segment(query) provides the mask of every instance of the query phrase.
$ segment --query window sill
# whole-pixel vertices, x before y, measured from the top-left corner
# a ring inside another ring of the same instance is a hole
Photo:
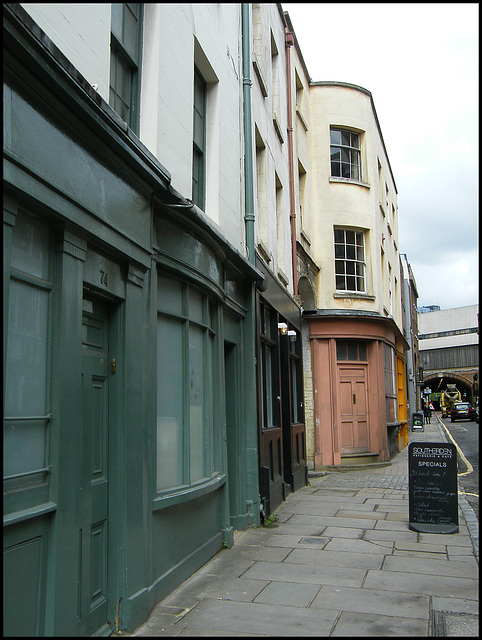
[[[12,513],[4,516],[4,525],[11,525],[25,520],[44,515],[53,511],[57,510],[57,504],[52,502],[48,502],[37,506]]]
[[[193,500],[212,492],[218,489],[226,483],[226,476],[224,475],[218,476],[210,480],[206,481],[200,485],[196,485],[182,488],[177,490],[172,490],[172,492],[158,497],[153,500],[152,510],[154,511]]]
[[[306,121],[299,108],[297,106],[296,109],[296,113],[301,122],[302,125],[306,133],[308,130],[308,126]]]
[[[375,301],[376,297],[372,295],[353,292],[333,292],[333,298],[338,299],[346,298],[355,299],[359,299],[366,300]]]
[[[329,180],[330,183],[339,183],[350,184],[364,187],[365,188],[370,189],[370,184],[360,181],[347,178],[335,177],[330,177]]]

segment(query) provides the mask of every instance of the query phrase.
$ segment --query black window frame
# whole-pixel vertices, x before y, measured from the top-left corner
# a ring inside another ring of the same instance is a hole
[[[259,404],[260,408],[259,417],[262,430],[281,428],[280,386],[279,371],[279,344],[277,324],[278,317],[276,311],[268,305],[261,302],[259,306],[259,329],[258,333],[259,345]]]

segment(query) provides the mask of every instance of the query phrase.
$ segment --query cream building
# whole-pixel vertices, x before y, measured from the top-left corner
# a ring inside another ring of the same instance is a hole
[[[309,322],[313,381],[314,412],[312,448],[307,453],[308,462],[316,469],[326,466],[386,461],[398,446],[400,432],[407,425],[404,352],[407,347],[402,326],[400,263],[399,259],[397,190],[371,94],[365,88],[340,82],[312,82],[309,86],[309,103],[310,177],[303,178],[310,188],[309,206],[302,206],[303,219],[298,222],[298,255],[309,256],[315,266],[305,277],[300,289],[303,318]],[[303,142],[304,136],[298,126],[297,133]],[[306,405],[311,399],[307,388]]]

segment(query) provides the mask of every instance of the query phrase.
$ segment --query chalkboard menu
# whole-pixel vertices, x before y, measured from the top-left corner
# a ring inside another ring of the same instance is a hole
[[[413,442],[409,444],[409,529],[424,533],[455,533],[459,532],[458,521],[457,457],[456,446],[451,443]]]

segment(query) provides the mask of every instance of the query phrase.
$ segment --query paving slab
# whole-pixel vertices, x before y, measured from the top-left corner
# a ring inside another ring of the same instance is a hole
[[[391,548],[386,546],[377,544],[377,542],[362,540],[355,540],[343,538],[335,538],[326,546],[326,550],[333,551],[352,552],[362,554],[378,554],[382,553],[391,554]]]
[[[234,539],[236,545],[253,545],[257,544],[261,545],[271,536],[271,532],[268,530],[260,528],[252,528],[247,530],[239,532],[235,532]]]
[[[293,582],[270,582],[253,601],[257,603],[260,603],[298,607],[309,607],[320,589],[320,585],[308,584],[301,584]]]
[[[448,559],[428,559],[401,557],[392,556],[386,557],[383,566],[383,571],[405,572],[409,572],[413,574],[424,574],[443,577],[447,576],[477,579],[478,575],[478,565],[474,557],[472,563],[447,560]]]
[[[384,520],[380,520],[376,521],[374,528],[378,530],[401,531],[399,532],[410,531],[408,524],[408,518],[402,521]]]
[[[322,586],[311,605],[312,608],[341,610],[347,612],[355,612],[385,615],[389,612],[393,612],[399,617],[417,618],[427,620],[429,615],[430,599],[428,595],[418,595],[406,593],[392,592],[364,588],[358,589],[346,587],[338,587]]]
[[[385,530],[375,529],[373,530],[368,530],[364,532],[363,539],[367,541],[393,541],[394,543],[399,542],[410,542],[417,543],[419,534],[411,530],[401,531],[393,530]]]
[[[245,558],[239,558],[227,559],[226,554],[219,552],[216,556],[198,570],[197,574],[207,574],[220,577],[241,577],[246,570],[256,562]]]
[[[260,636],[329,636],[337,616],[337,611],[323,611],[279,605],[271,605],[260,603],[244,603],[211,599],[203,601],[188,613],[182,622],[181,628],[195,628],[208,631],[210,636],[212,632],[248,633]]]
[[[447,559],[445,554],[434,554],[433,552],[415,551],[409,551],[399,550],[393,549],[393,556],[405,558],[418,558],[433,559],[434,555],[443,558]]]
[[[426,620],[383,615],[360,613],[343,612],[340,617],[332,634],[333,637],[392,637],[428,636],[428,625]]]
[[[352,509],[350,510],[345,510],[341,509],[336,512],[336,517],[359,518],[363,518],[375,520],[382,519],[386,519],[386,513],[382,512],[374,511],[367,511],[366,509],[358,511]]]
[[[363,585],[366,588],[379,589],[385,591],[393,591],[431,595],[436,596],[465,598],[474,600],[478,600],[478,580],[447,576],[437,579],[432,575],[407,573],[409,572],[387,571],[383,570],[369,570],[365,581]]]
[[[340,538],[361,539],[365,531],[364,529],[360,528],[350,528],[333,526],[329,526],[325,528],[323,534],[324,536]]]
[[[449,545],[456,546],[462,546],[471,549],[473,548],[471,537],[469,535],[465,535],[461,532],[454,534],[444,534],[420,533],[420,542]]]
[[[302,547],[305,536],[297,535],[280,535],[276,536],[271,536],[265,543],[265,547],[278,547],[290,549],[299,545]],[[309,543],[305,543],[308,548],[311,546]]]
[[[312,524],[299,524],[288,522],[281,525],[272,526],[270,529],[272,535],[288,535],[311,536],[321,535],[326,525],[322,522],[323,519],[320,515],[319,521]]]
[[[396,541],[394,546],[396,550],[407,551],[423,551],[428,553],[441,554],[446,554],[446,548],[444,545],[430,544],[424,543],[410,542]]]
[[[373,554],[361,554],[357,552],[337,551],[332,551],[325,549],[321,550],[301,549],[294,549],[285,560],[285,563],[291,563],[315,565],[328,565],[342,567],[350,567],[364,569],[380,569],[385,556],[381,553]]]
[[[474,600],[470,600],[458,598],[447,598],[434,596],[432,599],[432,608],[434,611],[438,611],[473,614],[479,614],[479,602]]]
[[[243,577],[251,579],[264,579],[269,581],[307,583],[321,585],[325,584],[360,587],[367,573],[365,569],[348,568],[326,565],[320,566],[306,565],[291,563],[273,563],[257,562],[244,573]]]
[[[230,561],[235,558],[255,561],[282,562],[292,550],[290,548],[274,547],[263,545],[234,545],[232,548],[221,551],[219,556],[226,556],[225,561]]]
[[[287,533],[297,533],[299,530],[302,535],[317,535],[316,531],[322,531],[324,527],[328,526],[349,527],[362,528],[367,529],[374,528],[377,523],[377,520],[348,518],[333,516],[333,517],[321,515],[317,519],[317,523],[312,525],[290,525],[289,522],[283,525],[282,529],[273,529],[273,533],[278,533],[282,534]],[[299,529],[295,531],[294,527],[299,527]]]
[[[213,581],[212,574],[197,574],[186,583],[183,589],[183,597],[189,596],[199,600],[205,598],[209,598],[250,602],[269,584],[267,580],[253,580],[242,578],[222,578],[218,576]]]

